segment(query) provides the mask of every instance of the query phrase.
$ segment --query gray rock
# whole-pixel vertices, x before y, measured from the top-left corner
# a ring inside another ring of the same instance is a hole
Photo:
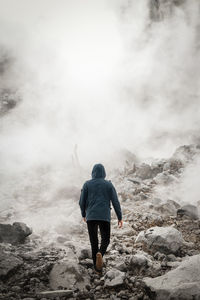
[[[147,179],[152,178],[152,170],[150,165],[144,163],[142,164],[137,168],[136,172],[136,176],[137,176],[143,180]]]
[[[145,221],[149,223],[150,224],[154,224],[154,226],[157,225],[161,225],[163,223],[163,219],[159,214],[155,213],[143,213],[143,216],[141,216],[141,220],[145,222]]]
[[[127,266],[125,262],[122,262],[118,263],[115,267],[116,269],[120,271],[125,272],[127,271]]]
[[[39,298],[46,297],[44,298],[53,299],[56,297],[60,297],[71,298],[69,297],[73,296],[73,291],[71,290],[55,290],[53,291],[46,291],[38,293]]]
[[[78,288],[81,290],[85,290],[87,285],[89,284],[89,275],[85,268],[79,265],[77,261],[71,261],[63,260],[54,265],[50,273],[50,285],[52,289],[58,289],[62,287],[68,289]]]
[[[151,266],[152,264],[151,260],[146,256],[143,254],[135,254],[130,257],[129,268],[130,266],[131,270],[133,270],[137,271]]]
[[[174,262],[178,260],[177,259],[175,255],[171,254],[170,253],[167,257],[168,261]]]
[[[123,285],[125,277],[125,273],[118,270],[113,269],[113,270],[108,271],[105,275],[104,277],[105,281],[104,286],[107,287],[114,287]]]
[[[82,248],[78,254],[79,261],[80,260],[87,259],[90,258],[88,259],[92,258],[91,249],[87,248]]]
[[[188,218],[195,219],[193,220],[199,219],[198,208],[196,206],[189,204],[187,205],[185,205],[178,209],[177,212],[177,216],[185,216],[183,215],[190,217]]]
[[[25,238],[31,234],[32,233],[32,229],[30,229],[25,223],[17,222],[16,222],[12,224],[14,225],[8,224],[0,224],[0,243],[7,243],[16,244],[24,242]]]
[[[0,249],[0,278],[4,279],[5,278],[10,275],[10,274],[14,272],[23,264],[23,260],[12,253],[10,252],[5,252]]]
[[[183,245],[187,245],[183,238],[181,233],[176,229],[170,226],[171,227],[154,227],[150,228],[147,230],[140,232],[135,241],[135,243],[143,243],[145,247],[155,253],[157,251],[168,254],[173,253],[177,253],[177,252]]]
[[[119,229],[118,227],[115,228],[114,226],[112,230],[113,234],[114,236],[115,234],[115,237],[133,236],[134,235],[134,231],[132,227],[130,227],[130,225],[126,222],[125,221],[123,227]]]
[[[165,274],[165,275],[154,278],[144,278],[143,281],[153,297],[158,300],[170,300],[174,299],[185,300],[200,299],[200,274],[199,270],[200,262],[200,255],[196,255],[189,258],[184,261],[175,269]]]
[[[160,261],[166,260],[166,255],[164,253],[160,253],[158,250],[154,255],[154,258]],[[172,253],[171,255],[173,255],[175,257]]]
[[[178,179],[174,175],[169,173],[168,171],[164,171],[164,172],[158,174],[154,179],[155,183],[158,184],[164,185],[168,185],[174,182],[178,182]]]
[[[87,259],[89,258],[82,260],[78,263],[86,267],[92,267],[93,265],[93,260],[91,259]]]
[[[176,201],[172,200],[168,200],[164,203],[162,203],[156,206],[154,206],[154,209],[165,215],[173,215],[175,216],[177,212],[177,209],[181,207],[180,206]]]

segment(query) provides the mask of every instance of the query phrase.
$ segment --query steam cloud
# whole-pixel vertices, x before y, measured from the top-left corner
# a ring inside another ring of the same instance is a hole
[[[1,183],[3,194],[1,202],[4,208],[10,205],[24,205],[24,212],[31,203],[51,203],[55,201],[57,191],[65,186],[79,185],[90,173],[91,166],[97,162],[106,163],[109,168],[118,167],[117,153],[124,148],[134,152],[141,157],[152,156],[161,157],[171,155],[178,145],[199,141],[200,109],[199,103],[200,89],[200,38],[199,34],[200,22],[200,3],[194,0],[176,1],[130,1],[62,0],[58,1],[52,0],[17,0],[0,0],[1,7],[0,16],[0,41],[1,53],[0,68],[1,90],[6,89],[15,90],[21,99],[16,106],[1,118],[0,135]],[[73,177],[71,169],[71,157],[77,143],[80,164],[86,169],[86,174],[80,174],[80,169]],[[68,202],[66,212],[71,211],[73,220],[73,206]],[[39,218],[32,222],[41,225]],[[43,223],[49,219],[48,215]],[[3,59],[4,52],[7,58]]]

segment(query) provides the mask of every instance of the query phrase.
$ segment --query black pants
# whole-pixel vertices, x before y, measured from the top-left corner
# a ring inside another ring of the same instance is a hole
[[[94,265],[95,267],[96,263],[96,256],[97,252],[101,252],[102,256],[104,255],[110,242],[110,222],[105,221],[91,220],[92,221],[87,221],[88,231],[91,245],[92,253],[92,257]],[[101,239],[101,243],[99,248],[98,237],[98,226],[100,230]]]

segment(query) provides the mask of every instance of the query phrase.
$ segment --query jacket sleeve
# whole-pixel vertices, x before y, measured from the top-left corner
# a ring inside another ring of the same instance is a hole
[[[117,193],[115,189],[115,188],[111,182],[111,201],[113,206],[118,219],[120,222],[122,219],[122,213],[120,203],[118,199]]]
[[[85,218],[86,216],[86,202],[88,194],[87,186],[86,183],[85,183],[82,188],[81,190],[80,201],[79,199],[79,204],[81,211],[82,217]]]

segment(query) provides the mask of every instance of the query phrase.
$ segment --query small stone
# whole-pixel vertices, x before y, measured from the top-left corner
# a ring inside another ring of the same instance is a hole
[[[12,286],[10,290],[14,292],[18,292],[22,289],[18,286]]]

